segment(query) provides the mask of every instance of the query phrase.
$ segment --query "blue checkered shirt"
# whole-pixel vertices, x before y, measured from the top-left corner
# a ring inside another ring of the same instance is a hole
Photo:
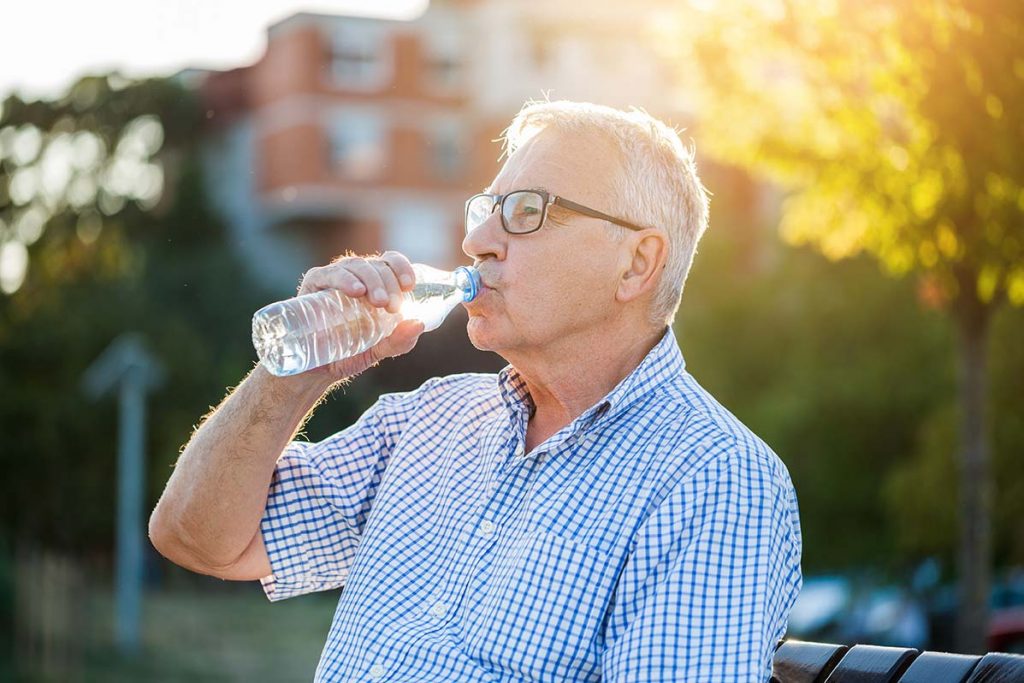
[[[385,394],[354,425],[318,443],[292,442],[277,462],[261,527],[273,573],[260,581],[271,601],[344,586],[316,673],[317,681],[439,682],[475,681],[766,681],[775,645],[786,629],[787,616],[801,586],[801,543],[796,496],[786,469],[773,451],[719,404],[689,374],[671,328],[639,366],[606,397],[532,451],[524,454],[524,436],[533,405],[522,378],[510,366],[498,374],[464,374],[431,379],[412,392]]]

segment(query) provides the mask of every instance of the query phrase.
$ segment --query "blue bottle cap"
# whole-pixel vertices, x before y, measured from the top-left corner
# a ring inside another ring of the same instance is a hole
[[[473,266],[465,267],[460,267],[455,270],[455,277],[456,285],[463,290],[463,301],[468,302],[473,300],[479,292],[480,286],[480,278],[478,270]]]

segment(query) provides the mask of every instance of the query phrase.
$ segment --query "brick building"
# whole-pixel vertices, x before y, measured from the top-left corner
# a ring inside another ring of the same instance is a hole
[[[178,76],[200,90],[207,113],[205,156],[211,196],[231,227],[234,243],[258,276],[272,288],[291,292],[305,270],[349,249],[360,253],[396,248],[414,259],[450,268],[467,260],[460,250],[463,200],[486,185],[498,169],[499,147],[492,142],[527,98],[582,99],[618,106],[638,105],[678,123],[686,119],[685,108],[669,102],[671,70],[654,52],[637,17],[653,18],[658,0],[630,5],[597,2],[588,6],[586,16],[577,16],[579,6],[560,0],[437,0],[413,21],[299,13],[269,27],[266,52],[256,64],[222,72],[187,70]]]

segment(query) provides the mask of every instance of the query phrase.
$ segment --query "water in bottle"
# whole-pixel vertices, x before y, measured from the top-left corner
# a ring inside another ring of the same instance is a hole
[[[400,313],[393,313],[373,305],[365,298],[352,298],[337,290],[323,290],[268,305],[254,314],[252,330],[253,342],[261,362],[273,375],[282,376],[292,375],[361,353],[389,335],[403,319],[414,319],[423,322],[426,331],[435,330],[458,303],[472,301],[479,289],[479,274],[474,267],[461,267],[450,273],[421,264],[412,264],[417,282],[411,291],[403,292]]]

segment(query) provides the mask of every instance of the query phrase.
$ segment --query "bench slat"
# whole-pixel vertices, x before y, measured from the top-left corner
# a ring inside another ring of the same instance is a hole
[[[776,651],[773,662],[773,681],[780,683],[822,683],[847,651],[847,646],[840,645],[789,640],[782,643]]]
[[[1024,682],[1024,656],[999,653],[990,653],[982,657],[969,679],[969,683],[1019,683]]]
[[[947,653],[925,652],[918,656],[900,679],[898,683],[962,683],[967,680],[980,661],[982,657]]]
[[[891,683],[899,680],[900,676],[920,653],[915,649],[862,645],[857,645],[849,650],[826,680],[826,683]]]

